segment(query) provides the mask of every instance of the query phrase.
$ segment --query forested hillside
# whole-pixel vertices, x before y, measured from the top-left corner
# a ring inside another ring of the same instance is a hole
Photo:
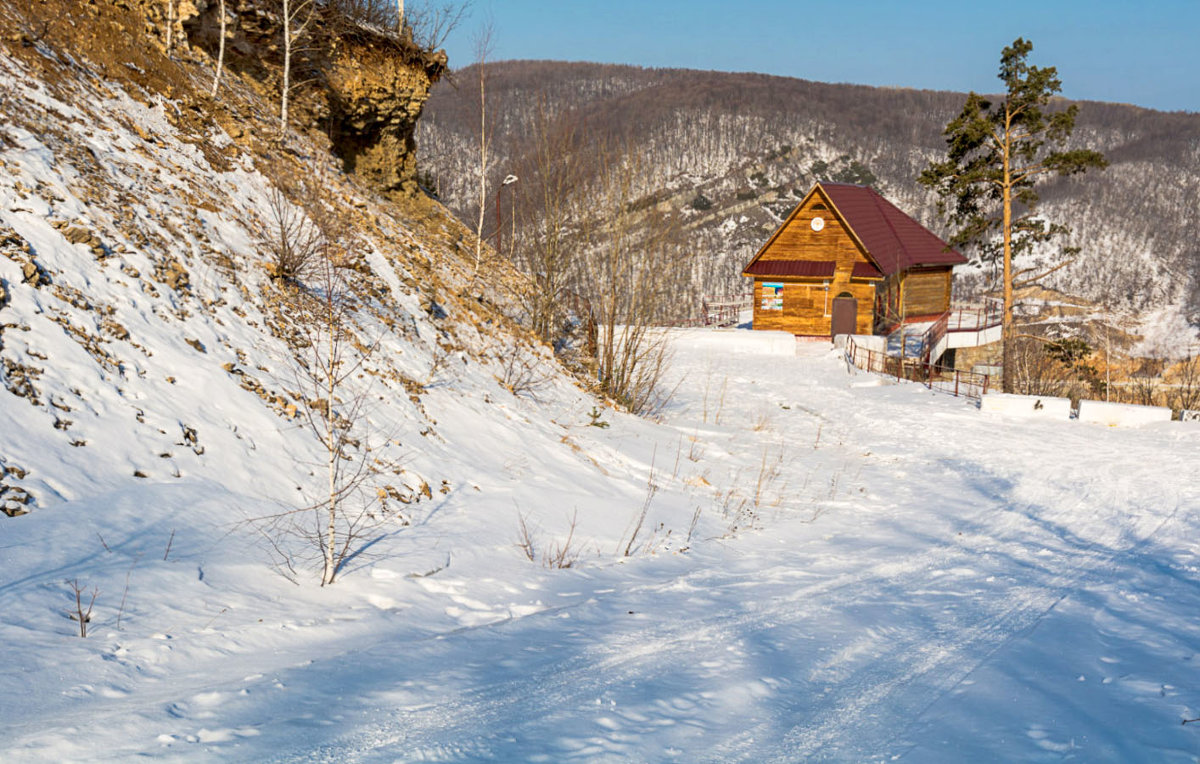
[[[944,155],[943,127],[961,108],[964,94],[822,83],[774,76],[557,62],[517,61],[486,65],[487,132],[490,139],[487,205],[494,208],[498,180],[530,167],[541,123],[571,124],[576,141],[635,154],[640,165],[638,192],[643,201],[673,214],[672,235],[690,264],[693,294],[742,291],[740,269],[815,179],[871,184],[937,232],[946,231],[933,194],[915,181],[930,159]],[[1071,243],[1082,249],[1074,265],[1055,274],[1050,285],[1129,315],[1174,314],[1200,325],[1200,114],[1158,112],[1128,105],[1086,102],[1082,106],[1073,143],[1102,151],[1112,163],[1106,171],[1047,183],[1042,192],[1046,217],[1072,227]],[[425,183],[465,219],[475,219],[479,194],[479,72],[471,66],[435,88],[417,135]],[[535,190],[518,182],[514,192],[527,207]],[[961,292],[977,288],[981,280],[966,274]]]

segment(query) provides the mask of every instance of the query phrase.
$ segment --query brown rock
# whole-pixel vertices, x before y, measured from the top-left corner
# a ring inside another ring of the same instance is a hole
[[[349,42],[339,47],[328,77],[328,85],[331,91],[334,151],[343,159],[347,169],[363,177],[383,192],[415,193],[416,187],[415,128],[432,86],[446,69],[444,53],[429,54],[413,51],[404,52],[391,48]]]
[[[128,340],[130,336],[129,331],[121,324],[111,319],[104,319],[102,325],[107,332],[117,340]]]
[[[190,281],[188,273],[184,267],[176,261],[171,260],[156,267],[156,277],[170,288],[177,291],[181,291],[189,287]]]
[[[72,226],[63,230],[64,237],[72,244],[89,243],[93,236],[92,232],[85,228],[80,226]]]
[[[22,267],[23,283],[27,283],[35,287],[49,283],[49,278],[43,269],[35,262],[31,260],[24,263]]]

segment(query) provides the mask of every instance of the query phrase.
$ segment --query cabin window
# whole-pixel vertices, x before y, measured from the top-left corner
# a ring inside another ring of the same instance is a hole
[[[828,208],[824,205],[819,203],[812,206],[811,209],[815,211],[823,211]]]
[[[761,310],[783,310],[783,283],[763,283],[761,294]]]

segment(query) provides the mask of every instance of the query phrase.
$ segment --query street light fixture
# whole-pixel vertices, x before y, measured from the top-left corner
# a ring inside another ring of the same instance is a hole
[[[496,252],[503,255],[502,244],[502,223],[500,201],[500,194],[503,189],[514,184],[518,181],[518,177],[514,174],[508,174],[503,180],[497,189],[496,208],[497,221],[496,238]],[[513,226],[515,236],[515,217],[514,215]],[[511,205],[510,203],[510,215],[512,214]]]

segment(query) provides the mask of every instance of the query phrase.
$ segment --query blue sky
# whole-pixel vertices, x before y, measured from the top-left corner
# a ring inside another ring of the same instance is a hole
[[[1165,110],[1200,111],[1200,0],[1051,0],[984,3],[973,0],[852,0],[843,3],[784,0],[474,0],[469,15],[446,43],[452,66],[465,66],[475,59],[473,40],[489,18],[493,25],[493,59],[547,59],[625,63],[647,66],[761,72],[821,81],[995,93],[1000,83],[995,77],[1001,49],[1020,35],[1034,42],[1033,64],[1058,66],[1066,97],[1130,103]]]

